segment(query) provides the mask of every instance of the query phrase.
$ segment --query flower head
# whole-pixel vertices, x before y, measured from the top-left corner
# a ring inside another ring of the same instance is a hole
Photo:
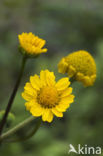
[[[42,47],[45,45],[46,41],[42,39],[37,36],[36,37],[33,33],[29,32],[31,33],[23,33],[19,35],[18,36],[20,47],[21,51],[25,54],[31,56],[37,56],[39,54],[47,52],[47,49]]]
[[[53,119],[53,114],[58,117],[63,117],[63,112],[65,112],[67,108],[69,108],[71,103],[74,101],[74,95],[70,94],[72,93],[72,89],[70,86],[69,88],[70,82],[68,78],[64,78],[60,79],[56,84],[54,73],[47,70],[45,70],[40,72],[40,77],[37,75],[31,76],[30,78],[30,82],[26,83],[25,87],[24,88],[24,93],[23,91],[22,96],[27,102],[25,103],[26,109],[30,111],[33,116],[42,116],[42,120],[45,121],[51,122]]]
[[[74,52],[63,58],[61,60],[58,65],[58,70],[59,72],[65,74],[63,73],[68,73],[69,78],[70,77],[74,77],[72,78],[78,81],[81,81],[84,85],[85,86],[90,86],[94,84],[96,77],[96,65],[94,59],[87,51],[81,50],[79,51]]]

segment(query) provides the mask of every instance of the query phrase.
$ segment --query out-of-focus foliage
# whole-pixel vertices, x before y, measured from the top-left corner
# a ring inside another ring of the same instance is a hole
[[[15,119],[15,117],[13,113],[9,112],[6,123],[6,125],[4,126],[9,127],[11,126]],[[0,113],[0,123],[4,115],[5,111],[6,110],[1,110]]]
[[[32,32],[48,41],[46,46],[49,49],[47,53],[42,55],[37,59],[32,59],[28,60],[19,90],[14,102],[13,106],[12,111],[15,115],[16,119],[13,125],[15,125],[30,115],[25,109],[24,105],[24,101],[21,97],[21,92],[26,81],[29,80],[29,76],[35,73],[39,74],[40,70],[48,68],[50,70],[54,71],[58,79],[65,75],[58,74],[57,69],[57,64],[62,57],[73,51],[83,49],[89,51],[94,57],[96,61],[97,67],[97,78],[96,82],[94,86],[89,88],[84,88],[81,84],[75,83],[72,85],[74,89],[74,93],[76,97],[75,101],[64,115],[62,119],[55,118],[55,120],[50,124],[44,123],[41,127],[37,134],[29,140],[24,142],[7,144],[3,144],[0,149],[0,155],[3,156],[49,156],[68,156],[69,144],[73,144],[76,148],[78,144],[92,146],[96,147],[97,146],[103,147],[103,100],[102,96],[103,92],[103,0],[85,0],[87,1],[79,0],[51,0],[53,1],[45,0],[21,0],[1,0],[0,3],[0,76],[0,85],[1,89],[0,96],[0,109],[4,109],[6,106],[14,84],[17,78],[20,66],[21,60],[21,55],[18,51],[18,41],[17,34],[23,32]],[[18,133],[17,135],[20,136],[29,128],[27,128]]]

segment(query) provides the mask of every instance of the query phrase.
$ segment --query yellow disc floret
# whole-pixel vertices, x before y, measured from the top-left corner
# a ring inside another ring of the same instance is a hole
[[[30,82],[25,84],[24,91],[22,94],[23,98],[28,102],[25,103],[26,109],[30,111],[33,116],[42,116],[42,120],[45,121],[51,122],[53,119],[53,115],[57,116],[58,117],[63,117],[63,112],[65,112],[70,106],[70,105],[74,100],[74,95],[70,94],[72,93],[72,89],[70,86],[69,88],[70,82],[68,78],[64,78],[60,79],[56,84],[54,73],[47,70],[45,70],[40,72],[40,77],[37,75],[31,76],[30,78]]]
[[[42,39],[37,36],[36,37],[33,33],[29,32],[31,33],[23,33],[19,35],[18,36],[20,47],[22,52],[23,52],[28,55],[33,56],[38,55],[38,54],[47,52],[47,49],[42,47],[45,45],[46,41]]]
[[[49,86],[42,88],[38,97],[38,102],[40,103],[42,107],[49,108],[55,107],[57,104],[59,99],[57,89],[54,87],[47,87]]]
[[[86,51],[82,50],[74,52],[63,58],[62,59],[59,63],[58,66],[58,71],[61,73],[68,73],[69,78],[70,77],[73,77],[75,80],[80,81],[85,85],[83,86],[90,86],[94,84],[96,77],[96,65],[94,59],[91,55],[91,54]]]

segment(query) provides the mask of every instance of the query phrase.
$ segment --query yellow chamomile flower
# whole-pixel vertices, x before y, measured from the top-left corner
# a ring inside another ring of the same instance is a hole
[[[78,51],[71,53],[67,56],[61,59],[61,60],[58,65],[58,70],[59,72],[65,74],[63,73],[68,73],[68,76],[73,78],[75,80],[82,82],[84,86],[92,86],[94,84],[96,77],[96,64],[94,59],[91,55],[91,54],[86,51],[82,50]]]
[[[74,101],[74,95],[70,94],[72,93],[72,88],[68,86],[70,85],[69,77],[60,79],[56,84],[54,73],[47,70],[42,70],[40,73],[40,78],[38,75],[30,76],[30,82],[27,82],[24,88],[24,92],[22,93],[22,97],[27,101],[25,104],[27,110],[29,110],[32,115],[36,117],[42,116],[42,120],[45,121],[50,122],[54,119],[53,118],[54,115],[58,117],[63,117],[63,112],[65,112],[67,108],[69,108],[71,103]]]
[[[24,33],[23,31],[23,33],[18,35],[19,42],[20,46],[20,51],[25,54],[31,56],[36,56],[42,53],[48,52],[47,51],[47,49],[45,48],[43,48],[46,42],[46,41],[42,39],[37,36],[35,36],[32,32],[28,33]]]

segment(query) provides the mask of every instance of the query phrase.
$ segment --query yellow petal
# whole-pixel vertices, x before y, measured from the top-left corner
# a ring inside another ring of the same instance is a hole
[[[71,94],[73,89],[70,87],[65,90],[63,92],[61,96],[62,98],[67,96]]]
[[[61,99],[60,103],[72,103],[74,100],[75,95],[74,97],[74,95],[70,95]]]
[[[29,94],[36,97],[37,95],[37,94],[36,90],[32,87],[31,83],[26,83],[26,84],[24,88],[28,94]]]
[[[58,72],[60,73],[64,73],[62,74],[66,73],[66,72],[68,68],[68,64],[65,59],[66,58],[61,58],[63,59],[59,62],[58,67]]]
[[[68,69],[68,75],[69,77],[73,77],[76,73],[76,70],[71,64]]]
[[[70,84],[69,78],[64,78],[60,79],[56,84],[56,87],[58,91],[61,91],[67,88]]]
[[[38,75],[33,75],[35,76],[31,76],[30,79],[31,84],[34,89],[39,90],[40,90],[41,86],[41,82]]]
[[[43,48],[42,51],[44,53],[45,53],[49,50],[47,48]]]
[[[53,118],[53,114],[51,110],[49,109],[45,109],[42,115],[42,120],[45,121],[52,122]]]
[[[46,41],[44,40],[40,40],[39,44],[38,45],[39,48],[42,48],[46,43]]]
[[[67,96],[62,98],[58,105],[56,107],[57,110],[61,112],[65,112],[67,108],[69,108],[71,103],[73,103],[74,99],[74,95],[69,95]]]
[[[59,117],[63,117],[63,113],[58,111],[56,108],[52,108],[52,111],[55,116]]]
[[[41,71],[40,74],[40,79],[43,85],[46,86],[46,85],[50,86],[55,85],[55,77],[53,72],[49,72],[48,70],[43,70],[45,71]]]
[[[33,99],[33,95],[32,97],[29,93],[28,95],[25,91],[22,93],[22,97],[26,100],[29,101]]]
[[[65,112],[67,109],[68,108],[70,107],[70,103],[62,103],[64,102],[60,103],[56,106],[56,109],[60,112]]]
[[[82,81],[84,78],[84,74],[79,72],[76,74],[76,80],[78,81]]]
[[[55,76],[53,72],[49,72],[47,69],[46,74],[46,81],[48,86],[52,86],[55,85]]]
[[[26,109],[26,110],[30,110],[31,107],[30,107],[28,102],[25,103]]]
[[[40,77],[41,83],[44,85],[42,86],[46,86],[46,70],[43,71],[43,69],[40,73]]]
[[[35,105],[31,107],[30,111],[33,116],[41,116],[43,112],[43,109],[39,104],[35,103]]]
[[[26,102],[25,105],[27,110],[30,110],[31,108],[34,104],[31,100],[30,102]]]
[[[91,78],[92,83],[94,83],[96,78],[96,74],[94,75],[92,75]]]
[[[94,84],[96,77],[96,75],[91,75],[93,76],[84,76],[84,79],[82,81],[85,87],[92,86]]]

